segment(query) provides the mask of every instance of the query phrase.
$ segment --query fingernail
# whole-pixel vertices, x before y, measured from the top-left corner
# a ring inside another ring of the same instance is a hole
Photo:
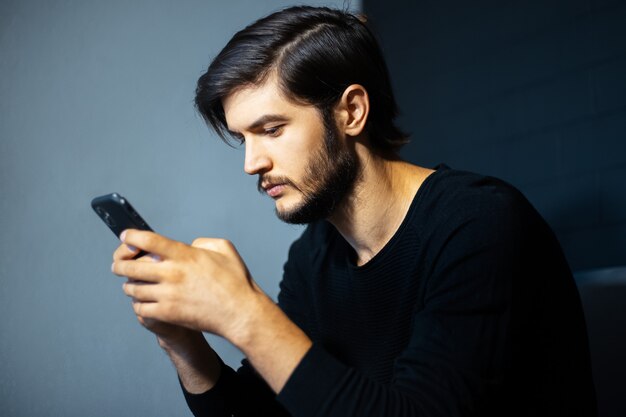
[[[137,250],[137,248],[131,245],[129,245],[127,244],[128,249],[133,252],[136,252]]]
[[[123,242],[125,239],[126,234],[126,230],[124,230],[120,235],[120,240]]]
[[[113,262],[111,265],[111,271],[114,272],[114,267],[115,263]]]
[[[162,260],[160,256],[155,254],[150,254],[150,256],[153,260],[154,262],[158,262]]]

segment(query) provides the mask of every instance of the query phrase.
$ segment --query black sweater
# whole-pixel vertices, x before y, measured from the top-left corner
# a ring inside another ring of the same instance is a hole
[[[291,247],[277,304],[313,341],[313,345],[288,380],[282,391],[276,396],[245,359],[237,372],[223,364],[222,376],[215,387],[202,395],[184,394],[195,416],[252,416],[291,415],[295,417],[330,416],[446,416],[596,416],[584,319],[575,283],[553,232],[520,192],[500,179],[454,170],[442,165],[423,182],[400,228],[382,250],[362,267],[354,265],[355,253],[333,226],[324,221],[311,224]]]

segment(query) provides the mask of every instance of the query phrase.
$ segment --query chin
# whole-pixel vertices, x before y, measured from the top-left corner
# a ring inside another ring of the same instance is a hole
[[[294,212],[298,210],[301,206],[296,202],[289,202],[285,201],[285,197],[282,197],[276,201],[275,208],[276,213],[280,218],[284,217],[288,217]]]
[[[275,213],[280,220],[286,223],[291,224],[306,224],[310,222],[310,219],[302,216],[301,210],[302,208],[302,204],[292,204],[288,205],[277,202],[275,210]]]

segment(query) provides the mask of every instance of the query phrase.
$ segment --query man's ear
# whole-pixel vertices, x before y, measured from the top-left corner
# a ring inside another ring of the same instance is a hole
[[[365,127],[369,112],[369,97],[365,88],[358,84],[352,84],[345,89],[339,102],[336,107],[335,112],[339,130],[345,134],[351,136],[357,136],[362,133]]]

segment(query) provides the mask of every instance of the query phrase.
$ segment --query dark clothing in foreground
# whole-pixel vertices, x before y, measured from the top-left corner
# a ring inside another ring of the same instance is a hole
[[[446,416],[596,416],[596,409],[584,319],[574,280],[553,232],[518,190],[498,179],[455,170],[442,165],[422,184],[400,228],[382,250],[361,268],[355,265],[355,252],[332,225],[324,221],[311,224],[291,247],[278,300],[279,306],[315,342],[277,396],[273,393],[245,359],[237,373],[224,364],[222,376],[215,388],[201,395],[184,394],[195,416],[270,416],[274,415],[347,417],[354,416]]]

